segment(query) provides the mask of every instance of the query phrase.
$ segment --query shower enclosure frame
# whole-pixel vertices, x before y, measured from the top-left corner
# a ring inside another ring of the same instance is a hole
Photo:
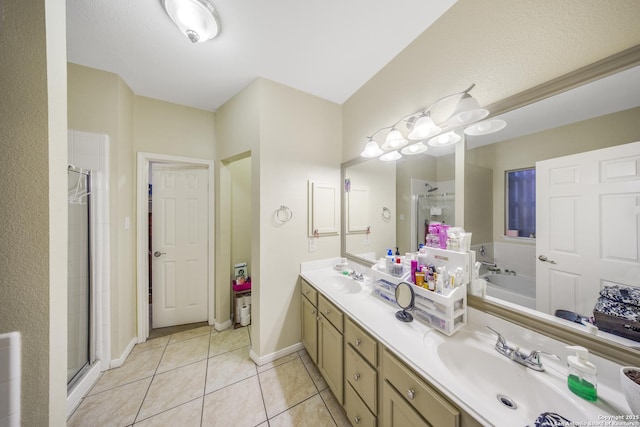
[[[75,373],[72,378],[68,380],[67,387],[68,392],[72,390],[97,361],[96,348],[96,295],[94,273],[95,269],[94,264],[95,259],[94,242],[94,204],[91,196],[93,189],[92,171],[87,169],[79,168],[73,165],[68,165],[68,172],[79,173],[78,183],[75,190],[70,190],[68,194],[68,203],[74,203],[83,204],[82,199],[86,199],[87,239],[86,243],[87,253],[87,301],[88,305],[87,320],[87,361]],[[84,174],[86,182],[85,190],[80,190],[80,182]]]

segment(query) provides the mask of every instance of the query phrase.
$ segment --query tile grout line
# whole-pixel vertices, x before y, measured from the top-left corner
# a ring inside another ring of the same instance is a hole
[[[143,406],[156,375],[158,369],[160,365],[170,341],[170,337],[166,345],[165,345],[161,356],[155,369],[145,393],[138,409],[135,415],[132,425],[136,423],[138,420],[142,406]],[[126,359],[125,362],[126,364]]]
[[[324,404],[335,425],[338,426],[338,423],[332,412],[329,408],[326,401],[325,400],[322,395],[320,391],[319,393],[320,397]],[[330,389],[329,388],[329,392],[332,393]]]
[[[210,357],[209,357],[211,349],[211,341],[213,326],[210,326],[208,343],[207,352],[206,364],[205,375],[203,390],[201,410],[200,417],[200,426],[202,427],[203,423],[204,415],[204,405],[205,401],[207,384],[207,380],[209,369],[209,361]]]

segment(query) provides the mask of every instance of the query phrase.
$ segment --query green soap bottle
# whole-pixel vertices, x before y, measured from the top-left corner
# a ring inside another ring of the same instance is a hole
[[[597,369],[595,365],[587,360],[589,353],[586,348],[579,346],[567,346],[566,348],[576,352],[576,355],[568,356],[567,361],[569,372],[567,380],[568,387],[573,393],[582,398],[589,401],[597,401]]]

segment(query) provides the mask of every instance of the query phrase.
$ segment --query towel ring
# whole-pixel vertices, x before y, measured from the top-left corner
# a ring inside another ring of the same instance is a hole
[[[387,207],[383,207],[382,210],[382,216],[383,220],[388,221],[391,219],[391,210]]]
[[[293,214],[290,208],[284,205],[281,205],[279,209],[276,210],[276,215],[277,219],[283,223],[287,222],[291,220],[293,216]]]

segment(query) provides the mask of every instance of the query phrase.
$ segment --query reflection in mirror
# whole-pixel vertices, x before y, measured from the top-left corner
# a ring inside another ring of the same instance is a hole
[[[386,255],[388,250],[398,247],[401,254],[417,251],[419,243],[425,243],[425,224],[435,221],[451,225],[455,224],[455,154],[443,150],[436,156],[421,154],[405,157],[397,162],[385,162],[375,159],[348,164],[343,169],[345,183],[344,190],[345,254],[373,263]]]
[[[640,140],[640,74],[636,68],[640,62],[640,48],[636,46],[579,70],[495,103],[488,107],[490,111],[509,112],[508,126],[496,134],[501,140],[483,136],[466,135],[465,142],[468,150],[464,151],[464,171],[458,171],[456,177],[464,180],[464,189],[454,196],[463,210],[453,223],[473,233],[473,248],[479,261],[497,261],[501,274],[494,274],[493,279],[520,283],[521,292],[507,287],[504,295],[485,299],[469,296],[469,305],[564,341],[588,347],[593,353],[625,364],[640,365],[640,343],[599,331],[596,335],[584,333],[585,327],[553,315],[550,311],[562,309],[553,305],[546,311],[536,310],[536,265],[554,265],[537,259],[541,255],[552,262],[556,260],[549,254],[535,251],[539,239],[507,236],[505,197],[505,171],[524,168],[534,168],[537,161],[628,143]],[[369,262],[384,255],[389,247],[400,246],[401,254],[414,249],[413,239],[418,242],[417,222],[411,216],[415,193],[411,187],[411,178],[421,179],[435,187],[443,188],[440,180],[454,180],[455,157],[452,153],[447,160],[452,167],[441,166],[446,156],[431,157],[432,150],[426,155],[414,156],[423,166],[398,164],[386,182],[394,182],[393,188],[384,189],[395,201],[392,210],[392,222],[396,227],[383,238],[376,240],[381,231],[372,226],[371,236],[343,234],[343,255],[366,262],[365,258],[356,256],[367,252],[371,254]],[[355,161],[343,165],[343,174],[349,174],[352,168],[367,168],[373,180],[382,174],[376,170],[383,166],[379,160],[373,159],[363,163]],[[617,268],[620,275],[628,275],[625,282],[638,286],[640,274],[628,267]],[[591,241],[596,232],[590,231],[577,233],[585,241]],[[411,176],[415,170],[436,172],[435,176]],[[627,231],[626,235],[639,236],[640,216],[636,216],[636,231]],[[640,256],[639,240],[634,240],[636,251],[635,264]],[[451,171],[451,178],[441,178],[440,172]],[[593,312],[572,311],[592,318]],[[567,289],[554,282],[554,289]],[[595,213],[598,209],[587,209],[584,213]],[[542,108],[526,107],[533,102]],[[372,210],[371,219],[380,216]],[[636,180],[635,189],[630,193],[638,193]],[[594,304],[593,297],[587,303]]]
[[[403,309],[398,311],[397,311],[395,315],[398,320],[405,322],[409,322],[413,321],[413,316],[406,310],[411,310],[414,308],[415,300],[415,294],[413,288],[411,284],[403,281],[398,284],[395,290],[395,297],[397,304]]]
[[[640,247],[638,240],[640,221],[637,211],[640,204],[640,153],[628,144],[640,140],[640,67],[635,67],[501,115],[509,124],[504,130],[491,136],[467,136],[465,159],[465,229],[473,233],[473,247],[479,260],[497,264],[498,271],[486,273],[488,297],[532,309],[550,316],[568,311],[580,316],[591,317],[601,289],[609,283],[640,287]],[[535,168],[537,188],[513,192],[507,171]],[[523,208],[521,203],[535,194],[535,232],[522,220],[512,219],[512,212]],[[598,332],[599,335],[634,347],[639,344]]]

